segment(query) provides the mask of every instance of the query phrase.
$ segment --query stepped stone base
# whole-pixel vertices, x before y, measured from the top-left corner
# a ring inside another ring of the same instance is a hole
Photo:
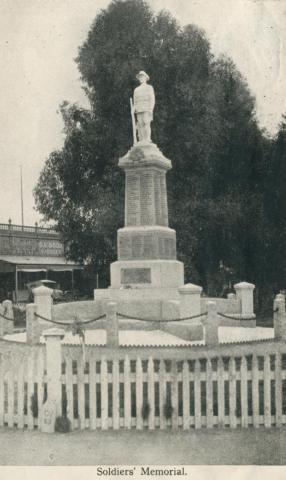
[[[104,311],[104,306],[109,300],[117,303],[117,312],[136,318],[146,319],[155,323],[160,320],[169,320],[178,318],[182,318],[188,315],[194,315],[200,312],[200,301],[199,296],[190,295],[188,299],[188,305],[186,305],[186,300],[185,295],[180,293],[180,289],[176,288],[114,288],[110,287],[106,289],[96,289],[94,292],[96,305]],[[188,321],[184,321],[185,326],[189,326]],[[121,317],[120,322],[125,321]],[[192,326],[193,322],[189,325]]]
[[[151,301],[169,301],[169,299],[175,300],[179,300],[180,296],[178,288],[136,288],[120,288],[120,289],[109,287],[107,291],[109,295],[113,301],[132,301],[130,302],[137,301],[149,303],[147,302]]]

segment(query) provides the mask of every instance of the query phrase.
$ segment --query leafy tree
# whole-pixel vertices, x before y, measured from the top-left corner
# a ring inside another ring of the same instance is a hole
[[[280,289],[286,290],[286,258],[285,254],[286,242],[286,193],[285,189],[286,179],[286,115],[283,115],[277,134],[272,141],[272,147],[269,154],[267,169],[267,181],[264,186],[264,204],[267,220],[269,227],[269,236],[267,244],[267,254],[269,283],[272,284],[276,291]]]
[[[77,62],[86,94],[91,102],[89,111],[64,102],[61,107],[66,136],[63,149],[51,153],[41,173],[35,192],[36,206],[47,220],[54,220],[68,245],[68,255],[75,259],[87,259],[108,283],[108,266],[116,257],[116,231],[123,223],[124,193],[124,177],[117,167],[118,159],[132,145],[132,132],[129,108],[129,99],[136,85],[135,75],[141,68],[148,72],[156,93],[156,101],[152,137],[167,157],[172,160],[173,168],[168,177],[170,224],[177,232],[179,258],[185,263],[186,280],[203,284],[209,293],[214,293],[214,284],[221,260],[232,269],[238,278],[263,283],[265,279],[265,237],[271,237],[265,211],[265,187],[269,174],[267,161],[270,157],[271,141],[262,135],[255,120],[255,102],[245,82],[230,59],[224,57],[216,59],[212,56],[209,43],[203,31],[191,24],[182,29],[173,17],[164,11],[155,15],[143,0],[115,0],[95,18],[84,44],[80,47]]]

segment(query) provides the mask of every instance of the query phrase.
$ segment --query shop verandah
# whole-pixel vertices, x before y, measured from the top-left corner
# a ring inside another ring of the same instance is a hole
[[[40,227],[36,224],[32,226],[13,225],[10,219],[7,224],[0,224],[0,299],[12,299],[15,303],[22,302],[27,302],[29,299],[29,292],[27,284],[40,280],[47,279],[55,282],[55,286],[61,290],[73,292],[78,289],[80,283],[81,275],[84,266],[65,259],[65,247],[59,233],[51,228]]]
[[[66,291],[74,292],[78,290],[78,286],[80,282],[80,275],[84,267],[71,262],[63,263],[65,259],[56,259],[62,262],[62,263],[52,263],[51,259],[47,259],[40,257],[36,258],[26,257],[11,257],[4,260],[0,255],[0,297],[12,299],[14,303],[29,301],[29,293],[28,284],[40,280],[47,279],[55,282],[55,286],[61,290]]]

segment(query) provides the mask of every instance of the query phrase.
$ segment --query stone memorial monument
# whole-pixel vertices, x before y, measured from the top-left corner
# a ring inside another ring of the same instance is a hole
[[[135,89],[131,104],[134,144],[128,152],[119,161],[119,167],[125,172],[125,222],[124,227],[118,230],[117,239],[118,260],[111,264],[111,286],[106,290],[95,290],[95,299],[102,300],[109,300],[117,302],[119,308],[128,306],[128,311],[137,315],[151,315],[155,319],[161,319],[167,316],[174,317],[200,313],[200,299],[201,287],[193,285],[184,285],[184,264],[177,260],[176,243],[176,231],[169,227],[166,179],[166,173],[172,168],[171,163],[151,140],[151,125],[155,103],[155,96],[153,87],[148,84],[149,77],[146,72],[140,71],[136,77],[141,84]],[[134,312],[131,307],[136,304]]]
[[[177,288],[184,284],[184,274],[183,263],[176,261],[176,232],[169,227],[166,182],[166,173],[171,167],[171,163],[151,140],[151,123],[155,101],[154,88],[146,83],[149,77],[145,72],[141,71],[137,76],[141,85],[134,90],[134,109],[136,116],[136,129],[138,133],[139,140],[119,162],[119,166],[125,171],[125,226],[118,230],[118,262],[111,264],[111,287],[116,288],[132,286],[139,288]]]

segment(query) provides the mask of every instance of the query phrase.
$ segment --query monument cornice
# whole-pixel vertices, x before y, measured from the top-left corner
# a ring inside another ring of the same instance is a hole
[[[166,158],[156,145],[152,143],[139,142],[129,150],[127,154],[119,159],[119,167],[126,169],[137,169],[141,167],[152,167],[150,166],[158,167],[167,171],[171,169],[172,165],[170,160]]]
[[[155,231],[169,233],[175,233],[175,230],[167,226],[155,225],[129,225],[118,229],[118,233],[123,232],[144,232]]]

